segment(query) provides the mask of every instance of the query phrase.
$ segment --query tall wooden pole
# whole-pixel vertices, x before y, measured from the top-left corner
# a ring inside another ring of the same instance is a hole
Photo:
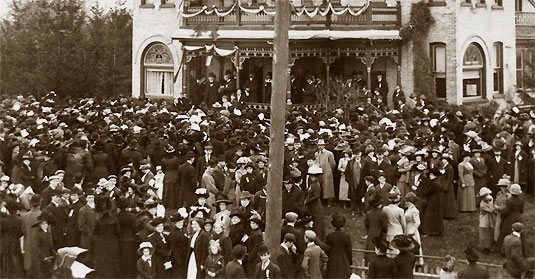
[[[266,209],[266,243],[270,249],[275,249],[280,243],[282,220],[282,186],[283,172],[285,127],[286,99],[286,95],[288,79],[287,71],[289,58],[289,43],[288,30],[290,22],[290,7],[289,0],[276,0],[275,30],[274,39],[273,72],[272,87],[271,110],[270,149],[269,148],[270,173],[268,176],[268,183]]]

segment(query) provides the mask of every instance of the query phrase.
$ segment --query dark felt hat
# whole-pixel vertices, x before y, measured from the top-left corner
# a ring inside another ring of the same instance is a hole
[[[247,249],[244,245],[239,244],[235,246],[234,246],[232,250],[232,255],[233,259],[242,259],[245,255],[247,251]]]
[[[165,219],[164,217],[158,217],[154,218],[154,219],[150,221],[150,224],[154,227],[155,227],[160,224],[164,224],[166,220]]]
[[[345,226],[346,222],[346,220],[344,216],[337,214],[336,214],[332,216],[331,223],[333,227],[337,228],[341,228]]]

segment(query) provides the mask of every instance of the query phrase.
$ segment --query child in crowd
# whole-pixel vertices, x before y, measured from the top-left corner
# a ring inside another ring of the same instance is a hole
[[[139,247],[138,254],[142,256],[138,259],[137,264],[137,274],[138,274],[137,278],[143,278],[150,279],[154,278],[156,271],[155,265],[152,260],[152,255],[154,251],[154,248],[150,242],[142,242]]]

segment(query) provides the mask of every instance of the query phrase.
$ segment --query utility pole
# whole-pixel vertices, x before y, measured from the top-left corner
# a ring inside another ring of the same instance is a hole
[[[286,96],[288,81],[287,71],[289,58],[289,40],[288,31],[290,23],[290,5],[289,0],[276,0],[276,7],[274,35],[273,74],[272,86],[271,111],[270,145],[269,152],[270,171],[268,177],[268,183],[266,209],[266,243],[272,252],[280,243],[282,220],[282,188],[283,172],[285,128],[286,116]]]

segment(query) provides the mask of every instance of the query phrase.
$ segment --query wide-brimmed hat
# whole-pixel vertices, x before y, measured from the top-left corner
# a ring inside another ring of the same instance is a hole
[[[319,145],[326,145],[326,143],[324,139],[320,138],[320,140],[319,138],[316,144]]]
[[[244,214],[243,210],[242,210],[239,208],[234,208],[230,213],[229,217],[231,218],[235,216],[240,217],[238,218],[243,218],[243,214]]]
[[[46,212],[42,212],[37,218],[35,222],[32,225],[32,227],[38,227],[41,223],[46,221],[49,225],[55,223],[55,220],[53,216]]]
[[[397,249],[400,250],[406,251],[414,249],[415,245],[414,242],[410,236],[404,235],[396,235],[392,240],[390,244],[391,244],[392,247]]]
[[[509,192],[513,195],[518,195],[522,194],[521,186],[518,184],[513,184],[509,186]]]
[[[150,224],[154,227],[158,226],[160,224],[164,224],[165,222],[166,221],[164,217],[158,217],[154,218],[154,219],[150,221]]]
[[[128,166],[125,166],[121,168],[120,173],[122,175],[127,172],[129,171],[132,172],[132,168]]]
[[[240,200],[245,199],[250,199],[254,196],[248,191],[242,191],[239,197]]]
[[[139,255],[143,255],[143,250],[145,249],[149,249],[151,255],[153,254],[155,249],[154,248],[151,242],[142,242],[141,244],[140,242],[139,249],[138,247],[137,252]]]
[[[465,135],[471,138],[473,138],[477,137],[478,134],[474,131],[468,131],[464,133]]]
[[[503,186],[508,187],[511,183],[508,179],[500,178],[498,181],[497,186]]]
[[[205,188],[197,188],[195,191],[195,196],[196,194],[199,199],[201,197],[208,198],[209,195],[207,189]]]
[[[414,152],[414,148],[411,146],[405,146],[403,147],[399,150],[399,152],[400,154],[406,156],[412,155]]]
[[[334,149],[334,150],[338,151],[342,151],[349,147],[350,147],[348,142],[344,141],[340,141],[336,146]]]
[[[333,214],[331,221],[331,225],[336,228],[341,228],[345,226],[346,222],[346,221],[345,217],[341,215],[335,214],[334,216]]]
[[[489,194],[492,194],[492,192],[489,188],[485,187],[482,187],[477,195],[477,197],[483,197]]]
[[[215,204],[223,203],[230,204],[234,202],[230,200],[229,200],[226,195],[225,195],[221,193],[216,195],[216,199]]]
[[[401,194],[399,188],[395,187],[393,187],[388,194],[388,197],[391,202],[395,202],[400,201],[401,197]]]

